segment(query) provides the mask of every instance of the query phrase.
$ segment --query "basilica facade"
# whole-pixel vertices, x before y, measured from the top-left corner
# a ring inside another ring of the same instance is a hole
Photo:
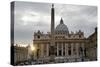
[[[45,34],[39,30],[36,32],[34,32],[33,45],[36,49],[34,52],[34,59],[38,60],[42,60],[44,62],[64,62],[83,61],[85,57],[85,46],[84,46],[86,43],[86,38],[84,36],[84,31],[83,33],[80,29],[78,32],[70,32],[70,31],[67,26],[66,23],[65,25],[62,17],[61,20],[60,20],[58,25],[55,28],[55,11],[54,6],[52,3],[51,14],[51,32],[49,32],[46,34]]]

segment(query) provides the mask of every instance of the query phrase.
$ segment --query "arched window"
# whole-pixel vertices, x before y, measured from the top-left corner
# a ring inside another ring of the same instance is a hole
[[[37,38],[39,39],[40,37],[38,34]]]

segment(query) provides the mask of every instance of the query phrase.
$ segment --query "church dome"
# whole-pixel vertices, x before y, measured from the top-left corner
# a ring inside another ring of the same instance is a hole
[[[69,32],[67,26],[63,23],[63,19],[61,18],[59,26],[58,24],[55,30],[55,33],[58,34],[68,34]]]

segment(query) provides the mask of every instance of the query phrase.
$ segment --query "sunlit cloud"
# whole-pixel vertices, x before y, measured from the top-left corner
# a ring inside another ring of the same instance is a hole
[[[51,16],[49,15],[45,15],[32,12],[27,13],[26,14],[24,13],[20,19],[21,20],[23,25],[28,25],[30,22],[34,24],[35,23],[40,22],[44,22],[46,24],[50,24],[51,18]],[[55,22],[59,22],[61,17],[59,16],[55,16]]]

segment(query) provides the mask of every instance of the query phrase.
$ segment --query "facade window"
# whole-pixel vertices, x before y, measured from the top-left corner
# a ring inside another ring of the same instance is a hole
[[[71,55],[71,50],[68,50],[68,55]]]
[[[65,43],[63,43],[63,55],[65,55]]]
[[[65,49],[63,52],[63,56],[65,56]]]
[[[59,51],[59,56],[61,56],[61,52],[62,53],[60,49]]]
[[[71,55],[71,44],[69,44],[68,47],[68,55]]]
[[[79,35],[79,38],[81,38],[81,35]]]
[[[37,35],[38,39],[40,38],[39,34],[38,37]]]

